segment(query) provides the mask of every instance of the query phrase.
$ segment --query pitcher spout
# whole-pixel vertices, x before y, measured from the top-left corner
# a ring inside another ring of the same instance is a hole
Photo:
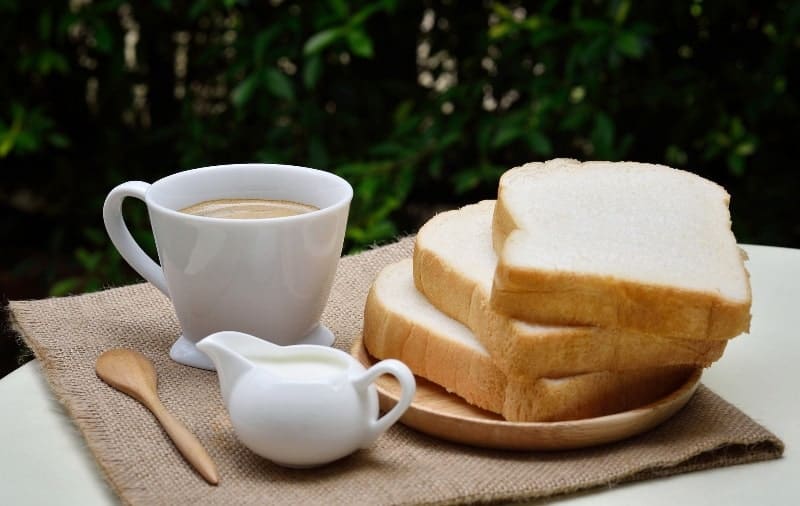
[[[263,347],[266,342],[256,337],[239,332],[229,331],[222,331],[210,335],[199,341],[196,346],[211,359],[214,364],[218,374],[221,392],[223,400],[227,406],[229,402],[231,391],[240,378],[255,365],[246,358],[247,350],[256,347]]]

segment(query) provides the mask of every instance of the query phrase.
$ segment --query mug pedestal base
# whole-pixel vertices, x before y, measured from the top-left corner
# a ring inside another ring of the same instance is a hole
[[[170,357],[175,361],[181,364],[202,369],[214,371],[215,367],[209,357],[204,353],[196,348],[195,343],[181,335],[179,339],[173,344],[170,350]],[[308,344],[319,345],[328,347],[332,345],[336,338],[329,329],[323,325],[319,325],[315,329],[296,344]]]

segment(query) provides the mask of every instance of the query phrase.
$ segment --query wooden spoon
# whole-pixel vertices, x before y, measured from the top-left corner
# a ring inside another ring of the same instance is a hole
[[[167,411],[159,399],[157,391],[157,376],[152,363],[141,353],[127,349],[112,349],[101,354],[96,361],[96,374],[107,384],[137,400],[151,411],[184,457],[209,484],[218,485],[219,479],[215,464],[200,442],[183,424]]]

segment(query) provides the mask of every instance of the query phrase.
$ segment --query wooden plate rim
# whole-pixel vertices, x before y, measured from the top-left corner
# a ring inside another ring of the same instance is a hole
[[[436,411],[414,400],[408,411],[416,411],[415,416],[409,418],[409,412],[400,420],[405,424],[424,433],[440,438],[487,448],[545,450],[582,448],[616,441],[636,435],[651,429],[669,419],[689,401],[699,386],[703,368],[696,368],[683,384],[673,391],[656,401],[628,411],[597,417],[576,420],[553,422],[512,422],[504,420],[491,420]],[[464,423],[482,430],[491,432],[493,436],[486,441],[473,437],[464,437],[458,434],[440,433],[429,430],[416,414],[453,422]],[[601,437],[591,440],[579,438],[572,443],[566,442],[553,444],[548,435],[555,432],[583,434],[602,429],[610,429],[607,437]],[[351,348],[351,354],[367,368],[376,361],[367,351],[359,337]],[[496,435],[505,431],[518,435],[522,433],[531,436],[520,444],[504,440]],[[376,388],[383,401],[397,402],[398,397],[376,383]],[[442,389],[444,395],[457,396]],[[633,430],[623,430],[629,424]],[[641,419],[641,424],[630,424]]]

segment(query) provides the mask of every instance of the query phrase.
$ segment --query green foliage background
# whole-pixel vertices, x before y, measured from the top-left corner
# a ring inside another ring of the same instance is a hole
[[[673,2],[592,1],[478,2],[167,0],[149,2],[0,0],[0,155],[3,250],[1,275],[9,298],[88,291],[137,279],[113,251],[102,227],[100,209],[106,193],[119,182],[135,179],[150,181],[176,171],[199,166],[242,161],[283,162],[328,169],[347,178],[356,188],[346,246],[349,252],[411,231],[434,210],[494,196],[500,173],[526,161],[561,157],[658,162],[690,170],[725,185],[732,195],[733,227],[740,241],[800,247],[794,148],[798,122],[799,3],[795,2],[705,1]],[[154,251],[143,206],[130,205],[128,219],[138,239]]]

